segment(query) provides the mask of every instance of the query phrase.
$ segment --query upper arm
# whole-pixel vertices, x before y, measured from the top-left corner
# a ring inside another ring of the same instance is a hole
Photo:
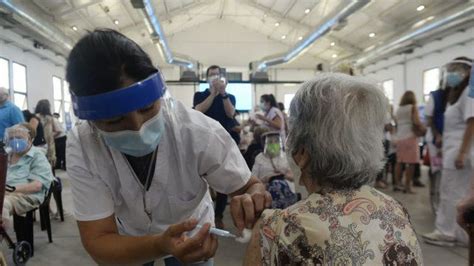
[[[99,178],[93,175],[90,171],[90,167],[86,164],[83,152],[82,151],[81,144],[78,139],[74,134],[70,134],[67,140],[66,158],[68,162],[67,172],[70,178],[71,188],[73,197],[75,218],[80,221],[91,221],[106,218],[114,213],[114,203],[111,191],[107,185]]]
[[[234,141],[228,133],[220,125],[209,129],[210,136],[208,139],[204,149],[195,155],[200,159],[198,163],[198,169],[199,175],[203,176],[214,189],[221,193],[228,194],[238,190],[246,185],[251,175],[247,165]]]
[[[32,180],[36,180],[42,184],[46,189],[49,189],[51,184],[53,180],[53,174],[51,168],[51,166],[46,157],[42,152],[37,152],[32,162],[32,164],[30,170],[30,175],[32,178]]]
[[[34,117],[30,119],[29,123],[34,129],[38,129],[37,128],[39,124],[39,120],[36,118]]]

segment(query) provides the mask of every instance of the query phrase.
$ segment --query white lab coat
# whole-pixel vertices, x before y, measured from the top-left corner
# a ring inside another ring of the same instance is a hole
[[[198,219],[200,223],[209,222],[213,224],[214,218],[212,203],[208,190],[208,184],[221,193],[232,193],[243,187],[248,181],[251,174],[234,141],[219,123],[194,110],[185,107],[177,101],[173,113],[162,104],[165,122],[165,131],[160,141],[157,155],[155,173],[149,189],[143,198],[143,186],[138,181],[124,156],[118,151],[105,145],[103,141],[91,128],[87,122],[75,127],[68,138],[67,152],[68,172],[71,179],[75,218],[80,221],[103,219],[115,213],[120,234],[137,236],[163,232],[169,225],[181,222],[192,217]],[[151,220],[146,213],[144,204],[151,213]],[[145,197],[146,204],[142,203]]]
[[[442,176],[440,186],[440,205],[438,210],[435,224],[437,229],[443,234],[454,237],[460,242],[467,243],[467,235],[461,227],[456,222],[456,204],[465,196],[469,189],[470,179],[472,175],[472,167],[470,158],[466,158],[464,168],[459,170],[455,169],[455,161],[460,149],[464,133],[467,125],[466,123],[469,118],[474,117],[474,111],[472,107],[474,99],[468,97],[468,90],[466,88],[456,103],[447,107],[445,113],[443,137],[443,165]]]

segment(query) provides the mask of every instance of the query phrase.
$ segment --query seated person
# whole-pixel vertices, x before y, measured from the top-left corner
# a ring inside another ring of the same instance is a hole
[[[260,179],[266,186],[267,190],[272,196],[272,208],[276,208],[283,209],[297,202],[297,197],[293,180],[292,174],[288,165],[286,155],[282,150],[282,144],[279,131],[272,131],[262,135],[263,142],[265,142],[264,151],[257,155],[255,162],[252,168],[252,175]]]
[[[29,123],[22,123],[6,129],[5,138],[7,149],[11,149],[7,173],[6,188],[7,191],[5,195],[3,210],[4,219],[13,214],[24,216],[27,212],[36,208],[43,202],[53,180],[53,176],[51,167],[44,153],[39,148],[32,146],[32,141],[35,137],[35,131]]]
[[[255,162],[255,160],[256,156],[262,152],[263,152],[264,147],[262,137],[263,134],[269,131],[267,128],[261,127],[255,127],[253,133],[253,139],[251,143],[248,147],[246,151],[243,156],[250,170],[251,169],[252,169]]]
[[[407,212],[397,201],[368,185],[384,166],[383,129],[386,101],[383,92],[375,85],[362,78],[353,77],[343,74],[330,73],[319,75],[314,79],[303,84],[295,96],[290,106],[289,131],[286,145],[288,161],[295,179],[305,186],[309,193],[309,197],[283,210],[265,210],[259,222],[255,225],[245,259],[244,265],[409,265],[423,265],[421,249]]]

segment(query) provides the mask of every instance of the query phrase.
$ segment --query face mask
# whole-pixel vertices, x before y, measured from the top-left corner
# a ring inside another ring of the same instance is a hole
[[[290,153],[288,148],[286,151],[287,160],[291,171],[292,171],[294,180],[298,180],[301,181],[301,175],[302,175],[300,167],[296,164],[292,155],[291,152]]]
[[[164,124],[161,110],[157,115],[144,123],[141,127],[139,131],[135,131],[127,130],[115,132],[107,132],[100,130],[99,131],[104,140],[107,145],[116,149],[125,154],[136,157],[140,157],[148,154],[152,152],[157,148],[164,130]]]
[[[279,143],[270,143],[266,145],[266,150],[267,154],[273,157],[278,156],[280,153],[281,148]]]
[[[264,103],[260,103],[259,106],[262,111],[266,111],[266,108]]]
[[[29,142],[26,140],[22,138],[14,138],[10,140],[9,141],[9,147],[10,147],[12,152],[15,153],[22,153],[27,150],[29,146]]]
[[[455,88],[456,87],[462,82],[463,78],[461,75],[461,74],[454,72],[448,72],[446,78],[446,85],[451,88]]]

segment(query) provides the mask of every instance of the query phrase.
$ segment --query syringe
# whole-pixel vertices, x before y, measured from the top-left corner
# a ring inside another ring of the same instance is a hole
[[[209,230],[209,234],[210,233],[217,236],[232,238],[236,238],[236,235],[230,233],[230,232],[213,227],[212,226]],[[202,225],[197,225],[196,228],[201,229],[202,227]]]

